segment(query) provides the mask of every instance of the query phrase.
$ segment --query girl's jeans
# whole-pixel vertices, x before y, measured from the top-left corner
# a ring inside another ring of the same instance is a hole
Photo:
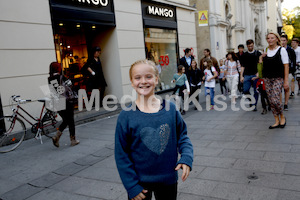
[[[154,193],[155,199],[158,200],[176,200],[177,198],[177,183],[170,185],[166,185],[158,183],[140,183],[140,184],[144,189],[148,191],[146,194],[143,194],[147,197],[143,200],[151,200],[152,198],[152,193]]]
[[[210,95],[211,106],[212,105],[214,105],[214,87],[205,87],[205,96]]]

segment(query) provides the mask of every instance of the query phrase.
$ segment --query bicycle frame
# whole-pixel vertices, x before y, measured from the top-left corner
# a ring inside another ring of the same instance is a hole
[[[45,107],[45,103],[43,106],[41,112],[40,117],[37,119],[34,117],[23,108],[18,104],[16,109],[14,110],[14,114],[17,116],[19,116],[31,125],[33,126],[35,124],[33,123],[24,117],[19,111],[19,109],[23,111],[28,116],[35,121],[38,122],[38,128],[42,128],[44,127],[40,127],[40,123],[42,118],[42,115]]]
[[[18,116],[19,116],[27,122],[33,127],[36,124],[34,123],[33,123],[29,120],[23,114],[19,112],[19,110],[23,111],[26,115],[36,122],[37,126],[37,128],[36,126],[37,132],[35,138],[38,139],[40,139],[41,143],[42,144],[43,144],[41,135],[42,129],[46,127],[51,126],[56,123],[51,123],[44,126],[41,126],[41,122],[43,117],[43,113],[45,109],[45,103],[43,103],[43,105],[39,118],[36,118],[34,117],[23,108],[21,107],[20,103],[18,103],[17,108],[13,110],[14,114],[13,113],[14,118]]]

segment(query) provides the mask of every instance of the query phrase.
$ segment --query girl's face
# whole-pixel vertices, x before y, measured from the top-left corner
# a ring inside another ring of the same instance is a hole
[[[220,60],[219,62],[221,67],[223,64],[223,60]]]
[[[204,60],[203,64],[206,68],[207,65],[207,62],[205,61]]]
[[[184,73],[185,73],[185,67],[183,67],[181,72]]]
[[[269,34],[267,37],[267,41],[270,46],[274,46],[277,45],[278,39],[274,34]]]
[[[232,55],[230,54],[228,54],[228,59],[231,60],[232,59]]]
[[[155,72],[152,65],[146,64],[140,63],[142,64],[138,64],[133,67],[131,73],[132,77],[131,82],[132,87],[135,89],[138,95],[142,95],[146,97],[148,97],[152,95],[154,95],[155,88],[158,83],[158,77],[156,77]]]
[[[195,69],[197,64],[196,61],[192,61],[191,65],[193,69]]]

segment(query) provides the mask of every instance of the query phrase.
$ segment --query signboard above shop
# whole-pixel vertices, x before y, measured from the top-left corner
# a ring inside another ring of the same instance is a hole
[[[80,22],[94,24],[99,24],[111,26],[115,26],[115,20],[114,13],[113,0],[50,0],[52,19],[55,21],[67,21]]]
[[[143,1],[142,2],[142,11],[144,23],[145,26],[152,27],[160,27],[176,29],[177,28],[176,15],[176,7],[169,5],[159,3],[151,1],[145,0]]]

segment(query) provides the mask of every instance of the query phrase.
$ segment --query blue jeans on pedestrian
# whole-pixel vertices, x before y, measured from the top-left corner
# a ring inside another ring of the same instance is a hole
[[[211,106],[212,105],[214,105],[214,87],[205,87],[205,96],[210,95]]]
[[[244,78],[243,87],[243,91],[245,95],[250,94],[251,94],[250,91],[251,86],[252,86],[254,91],[255,105],[256,107],[258,99],[259,95],[258,91],[256,90],[256,86],[258,79],[255,79],[253,82],[252,78],[256,77],[256,75],[245,75]]]

